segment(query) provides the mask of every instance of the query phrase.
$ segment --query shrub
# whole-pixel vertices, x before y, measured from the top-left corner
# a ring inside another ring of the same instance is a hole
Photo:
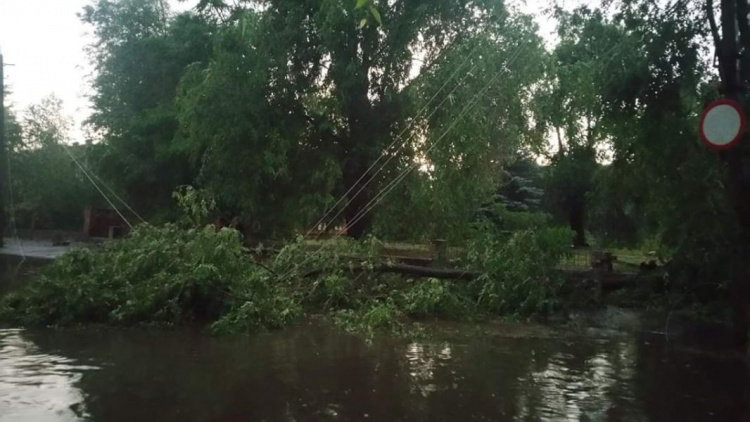
[[[468,246],[464,264],[468,269],[481,271],[482,275],[470,283],[434,279],[408,280],[394,274],[383,274],[375,271],[382,243],[373,238],[360,242],[340,239],[313,245],[297,239],[260,265],[244,247],[236,230],[224,229],[218,232],[212,227],[197,229],[169,224],[162,226],[139,226],[125,239],[107,244],[96,250],[77,250],[65,255],[50,266],[39,279],[0,301],[0,319],[25,325],[100,323],[129,325],[146,323],[173,324],[197,322],[207,324],[217,333],[245,332],[261,328],[279,328],[295,322],[304,312],[331,313],[345,328],[368,331],[380,328],[398,329],[404,316],[416,318],[434,317],[460,319],[486,314],[522,315],[549,311],[554,305],[559,282],[553,269],[569,248],[571,234],[568,230],[550,229],[523,230],[509,235],[491,231],[482,231]]]
[[[472,311],[472,302],[465,296],[464,292],[459,292],[455,282],[435,279],[428,279],[419,282],[415,285],[403,293],[403,308],[408,315],[414,317],[421,317],[432,316],[445,317],[457,319],[461,318]]]
[[[4,298],[0,304],[0,318],[24,324],[114,323],[119,324],[152,323],[214,322],[225,331],[230,325],[246,329],[253,327],[275,327],[288,322],[300,314],[300,305],[282,284],[274,283],[268,271],[254,264],[242,246],[237,232],[227,229],[217,232],[212,228],[184,230],[172,224],[158,227],[144,225],[138,227],[125,239],[107,244],[100,250],[77,250],[65,255],[53,263],[40,278],[23,289]]]
[[[556,303],[556,295],[561,283],[560,277],[556,275],[555,268],[565,254],[569,253],[572,231],[565,229],[541,229],[519,231],[507,236],[500,236],[490,231],[483,232],[468,245],[467,260],[470,268],[481,269],[482,275],[470,283],[476,294],[477,306],[490,312],[503,315],[514,314],[519,315],[549,312]]]

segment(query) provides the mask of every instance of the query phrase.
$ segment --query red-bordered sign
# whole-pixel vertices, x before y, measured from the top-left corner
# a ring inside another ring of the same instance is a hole
[[[746,116],[740,104],[732,100],[724,99],[712,103],[705,109],[700,121],[700,135],[703,142],[706,146],[714,150],[722,151],[727,150],[735,146],[741,139],[746,127]]]

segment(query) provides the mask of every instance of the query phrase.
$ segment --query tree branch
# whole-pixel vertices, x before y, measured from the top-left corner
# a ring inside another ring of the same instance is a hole
[[[262,268],[272,275],[278,278],[278,274],[269,267],[262,263],[257,260],[253,259],[251,260],[253,264],[258,266]]]
[[[721,26],[722,36],[721,53],[719,57],[723,73],[722,75],[725,86],[725,90],[731,95],[735,95],[738,87],[738,72],[737,63],[738,55],[736,34],[737,15],[736,4],[736,0],[721,0]]]
[[[711,34],[714,42],[715,48],[715,56],[721,58],[722,41],[719,33],[719,29],[717,23],[714,10],[714,0],[706,0],[706,12],[707,18],[709,25]],[[721,64],[721,59],[719,59],[719,70],[721,74],[723,80],[723,72]]]
[[[563,143],[561,131],[559,126],[555,126],[558,144],[558,154],[564,154],[565,152],[564,144]]]
[[[741,44],[740,48],[741,58],[741,67],[740,72],[742,89],[747,83],[750,79],[750,25],[748,22],[748,5],[747,0],[737,0],[737,19]]]

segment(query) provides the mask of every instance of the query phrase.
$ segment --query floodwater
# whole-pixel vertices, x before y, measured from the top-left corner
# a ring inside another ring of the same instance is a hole
[[[366,340],[314,319],[286,330],[249,336],[213,337],[194,329],[159,330],[94,328],[55,330],[0,329],[0,421],[317,421],[321,420],[368,421],[576,420],[587,421],[750,421],[750,390],[747,359],[719,346],[700,331],[701,344],[691,340],[691,330],[674,325],[669,338],[658,332],[664,325],[648,326],[634,313],[610,309],[571,328],[509,323],[468,324],[428,324],[428,334],[418,341],[387,336]]]

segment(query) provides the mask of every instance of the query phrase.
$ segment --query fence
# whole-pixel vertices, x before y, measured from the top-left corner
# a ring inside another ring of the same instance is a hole
[[[611,249],[575,249],[561,261],[561,269],[580,270],[592,269],[592,258],[597,254],[611,253],[614,259],[613,265],[616,272],[627,273],[632,273],[637,272],[641,263],[648,262],[651,258],[644,254],[638,251]]]

